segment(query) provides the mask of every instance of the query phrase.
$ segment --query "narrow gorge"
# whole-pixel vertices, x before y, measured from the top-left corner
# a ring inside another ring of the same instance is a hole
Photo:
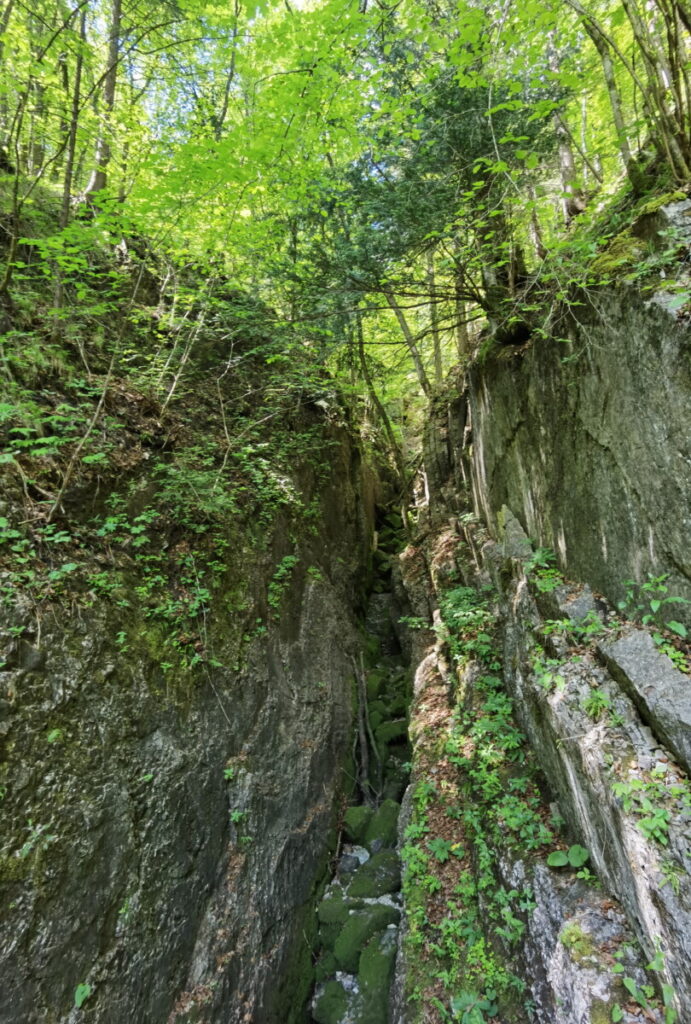
[[[688,0],[168,0],[0,0],[0,1024],[691,1024],[691,11]]]
[[[688,591],[680,510],[688,506],[689,335],[665,314],[629,295],[627,318],[573,338],[573,360],[546,342],[500,353],[463,381],[452,377],[435,398],[425,432],[423,471],[429,496],[406,527],[394,510],[397,480],[365,456],[337,405],[306,407],[283,428],[293,458],[290,478],[277,478],[266,465],[262,486],[279,488],[285,505],[271,523],[235,533],[219,510],[213,475],[191,481],[189,505],[208,530],[185,523],[185,474],[170,462],[186,426],[184,405],[165,426],[137,395],[129,394],[120,421],[123,475],[86,504],[84,488],[65,495],[76,549],[90,567],[89,585],[73,592],[59,586],[47,553],[29,581],[4,571],[4,587],[25,585],[3,628],[3,829],[11,828],[2,861],[3,1021],[232,1021],[379,1024],[453,1019],[558,1022],[691,1020],[689,774],[691,706],[686,646],[658,632],[657,621],[688,619],[687,606],[670,598]],[[656,586],[637,588],[649,625],[632,623],[614,608],[643,569]],[[188,401],[202,433],[215,425],[201,390]],[[657,467],[658,491],[643,486],[642,450]],[[256,516],[255,496],[242,490],[236,500]],[[44,551],[60,543],[58,528],[43,532]],[[148,465],[163,452],[168,461],[152,478]],[[632,321],[636,328],[636,362],[629,345]],[[666,487],[681,497],[658,504]],[[162,613],[161,592],[176,605]]]

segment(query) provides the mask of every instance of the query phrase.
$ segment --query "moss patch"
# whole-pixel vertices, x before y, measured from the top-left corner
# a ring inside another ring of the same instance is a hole
[[[340,968],[350,973],[355,973],[358,968],[361,950],[373,935],[387,928],[389,924],[397,924],[400,915],[399,911],[391,907],[380,905],[375,905],[365,910],[357,911],[351,915],[343,927],[335,943],[334,950],[335,956]]]

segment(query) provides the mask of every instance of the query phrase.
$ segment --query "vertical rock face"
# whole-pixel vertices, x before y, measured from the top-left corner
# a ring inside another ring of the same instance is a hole
[[[65,608],[37,622],[30,607],[14,609],[3,638],[7,655],[0,677],[0,751],[2,762],[2,855],[0,862],[0,1021],[4,1024],[89,1020],[101,1022],[287,1022],[297,1018],[310,984],[302,969],[309,960],[314,916],[309,902],[324,865],[350,730],[353,615],[369,545],[370,518],[365,504],[358,456],[345,432],[330,444],[331,478],[322,488],[317,524],[277,525],[262,545],[229,551],[222,589],[207,622],[214,663],[196,670],[161,669],[165,657],[135,597],[127,611],[105,604],[72,615]],[[286,550],[296,557],[291,579],[267,606],[267,589]],[[225,600],[241,580],[246,581],[246,604]],[[254,640],[249,634],[262,607],[266,632]]]
[[[402,574],[413,611],[435,634],[419,632],[413,655],[418,664],[411,717],[412,783],[404,801],[402,836],[406,904],[392,1005],[395,1024],[435,1024],[471,1006],[503,1021],[584,1024],[612,1020],[691,1021],[691,881],[688,664],[681,636],[690,606],[663,602],[667,595],[691,596],[690,333],[669,315],[633,293],[606,296],[606,316],[587,305],[567,344],[545,338],[520,351],[506,349],[471,369],[466,394],[473,430],[457,393],[436,402],[425,435],[425,465],[431,500],[420,532],[401,558]],[[626,597],[625,579],[644,583],[648,575],[667,578],[660,593],[630,590],[659,627],[672,618],[679,628],[655,639],[642,625],[622,621],[598,591],[614,602]],[[501,771],[492,788],[491,759],[501,757]],[[444,943],[448,934],[473,937],[453,945]],[[566,578],[561,576],[547,548],[553,548]]]
[[[691,598],[691,417],[691,332],[657,305],[644,302],[638,292],[623,290],[589,298],[576,312],[582,324],[569,326],[569,340],[537,339],[524,351],[502,350],[470,373],[470,400],[473,428],[472,465],[474,503],[496,533],[497,516],[505,503],[515,513],[530,538],[554,549],[570,576],[586,581],[615,601],[624,597],[624,580],[669,572],[672,591]]]

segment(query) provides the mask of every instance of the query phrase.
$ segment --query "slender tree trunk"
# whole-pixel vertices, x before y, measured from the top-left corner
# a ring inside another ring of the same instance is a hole
[[[628,173],[631,166],[631,151],[628,140],[622,108],[620,93],[616,81],[611,52],[609,45],[599,32],[595,29],[591,23],[586,21],[583,26],[597,50],[601,63],[616,132],[619,149],[624,167]]]
[[[95,153],[95,167],[85,192],[87,200],[93,202],[95,196],[107,187],[107,170],[112,154],[110,135],[116,92],[122,11],[121,0],[112,0],[107,71],[104,78],[103,87],[101,125]]]
[[[435,271],[434,264],[434,255],[431,250],[427,256],[427,280],[430,298],[430,318],[433,343],[435,382],[439,386],[443,380],[443,367],[437,303]]]
[[[396,301],[392,292],[387,289],[382,289],[384,295],[388,304],[394,313],[401,329],[405,341],[414,364],[419,383],[425,395],[429,398],[431,387],[419,353],[413,334],[402,310]]]
[[[74,84],[71,101],[71,111],[67,141],[61,207],[59,223],[61,229],[67,228],[70,218],[71,201],[81,96],[81,84],[86,36],[86,7],[80,11],[79,34],[79,45],[77,53],[74,77]],[[54,335],[59,329],[59,322],[57,314],[62,307],[64,290],[63,276],[60,268],[56,266],[55,277],[54,306],[56,313],[53,329]]]

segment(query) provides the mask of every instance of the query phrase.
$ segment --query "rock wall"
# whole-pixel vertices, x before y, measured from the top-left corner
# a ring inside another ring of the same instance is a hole
[[[661,307],[625,290],[589,298],[563,326],[568,340],[537,339],[520,349],[500,349],[472,367],[465,382],[452,380],[434,401],[424,437],[429,504],[413,542],[402,555],[402,576],[414,615],[431,629],[414,636],[415,696],[411,712],[412,782],[403,804],[401,835],[406,903],[393,997],[394,1024],[434,1024],[471,1008],[507,1022],[578,1024],[615,1020],[691,1021],[691,847],[689,843],[691,710],[687,646],[669,631],[659,647],[646,627],[619,619],[612,605],[626,596],[625,580],[667,576],[660,593],[642,598],[659,627],[669,618],[689,622],[690,605],[649,603],[669,595],[691,598],[691,434],[688,413],[691,390],[690,331]],[[495,755],[501,775],[491,777]]]
[[[315,497],[310,467],[296,464],[292,471],[307,503],[318,498],[319,516],[298,524],[278,518],[270,533],[253,544],[234,542],[224,556],[223,584],[207,619],[212,662],[195,670],[165,669],[166,653],[134,592],[138,580],[133,566],[127,610],[102,600],[90,608],[57,605],[38,621],[29,600],[7,610],[2,637],[6,657],[0,673],[0,746],[2,834],[0,865],[0,1023],[98,1021],[104,1024],[245,1021],[284,1024],[299,1017],[309,990],[314,889],[324,871],[344,762],[348,753],[352,707],[350,655],[357,643],[353,612],[360,598],[372,530],[371,481],[365,485],[359,455],[348,433],[324,422],[331,476]],[[297,561],[278,598],[266,599],[276,567],[288,552]]]
[[[535,339],[525,348],[500,350],[470,370],[469,399],[472,422],[471,474],[474,504],[496,536],[500,509],[507,504],[531,539],[554,550],[569,576],[589,583],[615,602],[625,597],[623,581],[668,573],[670,592],[691,598],[691,331],[655,302],[646,302],[636,290],[623,288],[615,292],[583,296],[583,304],[561,325],[567,340]],[[458,415],[451,420],[458,432]]]
[[[611,609],[586,587],[536,575],[530,566],[530,543],[516,520],[505,512],[499,541],[491,540],[481,527],[452,519],[428,530],[402,554],[402,577],[414,612],[435,628],[417,631],[413,659],[418,663],[410,726],[414,752],[411,784],[405,799],[400,832],[406,901],[392,1006],[393,1024],[438,1024],[459,995],[494,1005],[506,1024],[586,1024],[637,1020],[690,1022],[691,846],[691,791],[686,754],[691,680],[655,647],[647,630],[621,624]],[[464,609],[457,627],[445,615],[455,599]],[[570,867],[565,854],[583,849],[585,861]],[[562,866],[550,867],[548,857],[561,850]],[[492,765],[500,764],[501,787],[492,781]],[[521,730],[513,734],[509,709]]]

